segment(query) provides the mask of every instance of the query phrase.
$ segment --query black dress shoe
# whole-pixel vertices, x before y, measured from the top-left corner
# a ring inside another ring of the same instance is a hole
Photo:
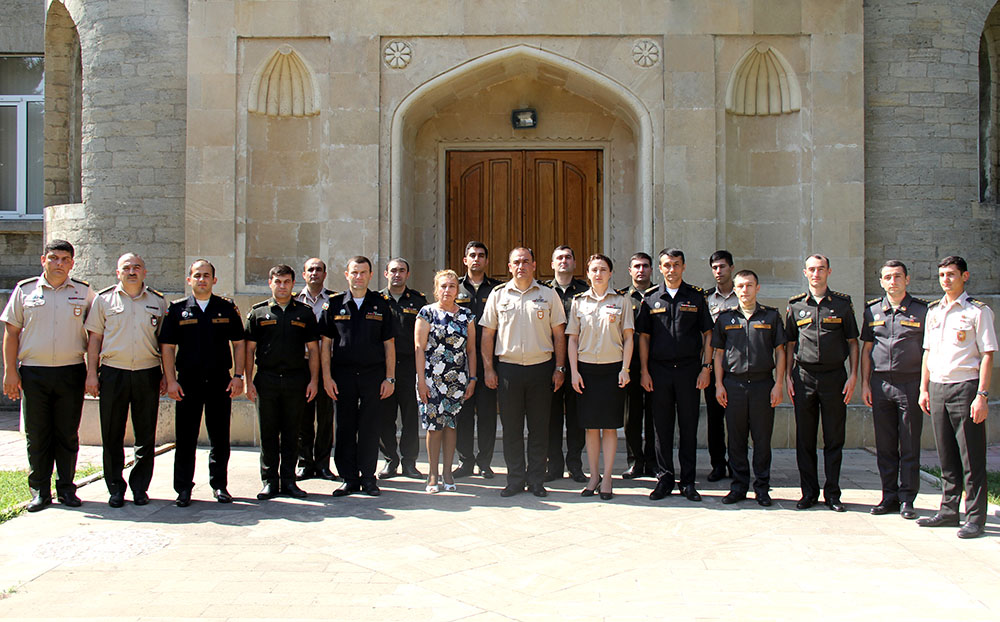
[[[722,498],[721,502],[728,505],[733,504],[746,499],[747,498],[746,493],[742,493],[734,491],[730,491],[729,493]]]
[[[597,487],[599,487],[603,479],[604,478],[600,477],[597,484],[594,489],[584,488],[581,492],[581,497],[589,497],[594,495],[597,491]]]
[[[764,491],[756,494],[756,499],[758,504],[763,507],[768,507],[772,506],[773,502],[768,492]]]
[[[899,501],[890,501],[882,500],[881,502],[870,509],[870,514],[875,515],[883,515],[896,512],[900,510],[900,505]]]
[[[327,467],[323,467],[316,470],[316,476],[322,479],[326,480],[331,481],[335,480],[337,476]]]
[[[424,476],[421,473],[415,466],[415,464],[402,464],[402,476],[413,479],[423,479]]]
[[[645,468],[634,465],[624,471],[621,475],[622,478],[627,480],[639,478],[645,476]]]
[[[666,476],[659,479],[653,491],[649,495],[650,500],[660,500],[670,495],[674,486],[674,482],[672,476]]]
[[[345,481],[342,485],[333,491],[332,496],[337,497],[346,496],[361,491],[361,487],[359,483],[355,482],[349,482]]]
[[[601,500],[610,500],[614,497],[613,492],[603,492],[603,491],[599,493],[599,496]]]
[[[459,467],[452,471],[452,476],[455,478],[461,478],[471,476],[474,472],[474,468],[472,463],[461,463]]]
[[[912,502],[902,502],[900,509],[900,516],[905,519],[910,520],[917,518],[917,513]]]
[[[232,495],[229,493],[225,487],[217,489],[213,489],[213,497],[220,503],[232,503],[233,499]]]
[[[984,526],[979,524],[967,522],[957,531],[957,537],[963,539],[970,539],[979,537],[984,534]]]
[[[589,481],[589,477],[588,477],[580,470],[570,470],[570,476],[574,482],[579,483],[585,483]]]
[[[377,485],[375,481],[367,481],[361,483],[361,491],[366,495],[374,497],[376,496],[380,496],[381,492]]]
[[[561,469],[557,471],[553,469],[548,469],[545,474],[544,481],[547,482],[555,481],[564,478],[564,473]]]
[[[480,468],[479,475],[485,479],[494,479],[495,475],[494,471],[488,466]]]
[[[267,482],[263,486],[259,493],[255,496],[259,500],[265,500],[274,498],[278,493],[278,487],[277,483]]]
[[[60,504],[69,507],[81,507],[82,502],[75,492],[58,493],[57,498]]]
[[[36,494],[28,504],[26,508],[28,512],[37,512],[52,504],[52,498],[50,494],[48,495]]]
[[[727,468],[724,464],[723,466],[718,466],[713,468],[707,477],[707,481],[712,482],[716,482],[721,480],[727,477]]]
[[[846,508],[840,499],[835,499],[831,500],[825,500],[825,505],[831,510],[837,512],[846,512]]]
[[[543,484],[529,484],[529,489],[534,496],[539,497],[547,497],[548,493]]]
[[[814,506],[818,501],[818,497],[804,496],[797,501],[796,505],[796,509],[801,510],[805,510],[810,508]]]
[[[124,493],[115,493],[111,494],[108,502],[109,506],[113,508],[122,508],[124,504]]]
[[[150,499],[148,495],[145,491],[133,491],[134,504],[138,506],[143,506],[149,503]]]
[[[690,501],[695,502],[700,502],[702,499],[700,493],[698,493],[693,484],[688,484],[690,485],[685,486],[680,490],[680,494],[686,498]]]
[[[923,527],[957,527],[959,524],[959,520],[957,516],[945,516],[938,513],[932,516],[923,518],[917,520],[917,525]]]
[[[379,479],[389,479],[397,476],[397,469],[398,463],[387,462],[383,468],[379,471],[378,476]]]
[[[177,507],[186,507],[190,506],[191,502],[191,490],[184,490],[179,493],[175,502]]]
[[[305,498],[308,496],[306,492],[297,486],[297,484],[293,481],[284,481],[280,487],[280,492],[285,495],[295,498]]]
[[[500,496],[505,498],[514,496],[523,492],[525,488],[523,484],[517,485],[509,484],[500,491]]]
[[[313,477],[314,473],[313,469],[308,468],[303,466],[297,466],[295,472],[295,478],[297,481],[301,481],[309,479]]]

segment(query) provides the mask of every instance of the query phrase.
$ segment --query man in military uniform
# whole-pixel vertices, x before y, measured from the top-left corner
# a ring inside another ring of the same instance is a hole
[[[173,301],[168,308],[159,337],[167,394],[176,401],[175,412],[174,488],[178,495],[175,505],[186,508],[191,502],[196,452],[203,411],[211,448],[209,454],[209,479],[213,496],[219,503],[230,503],[233,499],[227,489],[230,445],[231,400],[244,392],[245,345],[242,318],[236,304],[230,299],[213,295],[212,290],[217,281],[214,267],[208,260],[200,259],[190,265],[186,280],[192,291],[190,296]]]
[[[321,315],[322,352],[332,351],[332,357],[323,356],[322,371],[325,391],[338,402],[334,459],[339,474],[345,482],[332,493],[339,497],[362,491],[369,496],[380,495],[375,474],[378,457],[380,402],[393,395],[395,380],[395,340],[397,327],[390,304],[384,297],[368,289],[373,274],[371,261],[367,257],[357,256],[349,260],[345,274],[350,289],[332,297]]]
[[[319,390],[314,400],[307,403],[299,430],[298,451],[298,463],[296,469],[296,479],[300,481],[314,477],[334,481],[336,477],[330,468],[330,463],[333,441],[334,403],[324,390]],[[321,259],[313,257],[305,262],[302,275],[306,286],[294,297],[312,308],[318,323],[324,305],[335,292],[324,287],[327,271],[326,264]]]
[[[159,396],[165,393],[157,336],[168,305],[161,294],[144,284],[146,269],[143,259],[134,253],[126,253],[117,260],[118,284],[102,290],[95,298],[85,324],[89,333],[86,390],[90,395],[101,397],[99,406],[102,436],[104,477],[110,494],[109,505],[115,508],[123,507],[126,483],[122,476],[124,465],[124,440],[130,408],[135,445],[135,462],[128,481],[136,505],[145,505],[150,501],[147,492],[153,473],[156,426]]]
[[[622,479],[630,479],[642,477],[656,477],[655,435],[653,422],[651,394],[641,386],[641,368],[639,348],[635,346],[630,364],[630,381],[625,389],[627,393],[627,406],[624,423],[624,433],[628,468],[622,473]],[[629,266],[631,283],[629,287],[617,290],[618,294],[629,297],[633,315],[633,323],[637,320],[645,292],[654,288],[651,282],[652,258],[646,252],[637,252],[631,256]]]
[[[394,477],[397,473],[397,466],[401,465],[404,477],[419,479],[423,476],[416,467],[416,459],[419,452],[419,416],[417,407],[414,338],[414,327],[419,310],[428,303],[423,293],[405,286],[410,275],[408,262],[402,258],[395,258],[388,263],[384,274],[389,284],[380,293],[390,306],[397,324],[395,348],[396,358],[395,375],[396,383],[392,394],[379,404],[382,412],[379,447],[387,463],[377,476],[382,479]],[[401,429],[397,454],[396,428],[397,410],[399,415]]]
[[[714,373],[711,382],[704,392],[707,417],[707,438],[712,470],[707,477],[708,482],[716,482],[727,476],[725,413],[726,409],[716,399],[717,388]],[[733,275],[733,256],[726,250],[717,250],[709,259],[711,268],[716,285],[708,290],[706,296],[713,322],[717,320],[722,311],[739,308],[739,300],[734,290]]]
[[[970,275],[966,261],[959,256],[948,256],[938,263],[938,277],[944,296],[930,306],[926,318],[919,401],[922,410],[931,416],[942,474],[943,490],[940,508],[935,515],[917,520],[918,525],[925,527],[958,526],[963,480],[965,484],[966,520],[956,535],[963,540],[983,535],[987,514],[986,420],[988,415],[988,400],[994,354],[998,348],[993,311],[982,302],[969,296],[965,290]]]
[[[897,260],[888,260],[880,269],[880,283],[887,295],[865,302],[860,338],[863,343],[860,364],[863,402],[872,408],[878,467],[882,485],[882,499],[870,511],[874,516],[899,511],[903,518],[914,519],[917,515],[913,504],[919,489],[920,443],[922,428],[922,415],[918,404],[924,331],[927,303],[908,294],[909,277],[905,264]]]
[[[317,394],[320,362],[317,323],[311,306],[292,298],[295,275],[291,266],[281,264],[270,268],[268,282],[273,297],[252,306],[246,321],[246,352],[247,398],[257,403],[261,447],[260,468],[263,487],[256,497],[260,500],[271,499],[280,493],[302,499],[307,494],[296,485],[295,470],[299,429],[307,403],[313,400]]]
[[[858,329],[850,296],[829,289],[826,283],[831,272],[828,258],[822,255],[812,255],[806,261],[803,272],[808,281],[808,291],[790,298],[786,312],[785,329],[787,338],[786,353],[790,364],[786,380],[787,390],[794,406],[796,425],[796,452],[802,496],[796,505],[797,509],[808,509],[818,502],[820,492],[817,467],[817,434],[822,414],[825,484],[823,491],[826,505],[833,511],[844,512],[839,481],[845,437],[846,406],[851,400],[857,379],[858,349]],[[849,362],[848,370],[843,369],[845,360]]]
[[[550,403],[542,397],[549,391],[556,392],[565,382],[565,312],[556,292],[534,280],[536,265],[531,249],[520,247],[510,251],[508,266],[513,278],[490,294],[481,319],[484,371],[484,382],[493,389],[499,387],[498,398],[500,414],[503,425],[503,452],[508,471],[506,486],[500,496],[508,497],[524,492],[526,485],[536,497],[548,496],[544,485]],[[526,422],[528,430],[526,461],[524,431]],[[494,367],[494,351],[500,360]]]
[[[732,504],[745,499],[750,485],[750,466],[748,460],[748,436],[753,439],[753,486],[758,504],[765,507],[771,506],[770,487],[771,443],[775,407],[783,400],[785,369],[785,337],[779,310],[756,303],[760,287],[756,272],[743,270],[735,275],[734,289],[738,298],[738,307],[720,312],[713,329],[714,369],[717,401],[725,410],[729,455],[733,479],[729,492],[721,501],[725,504]]]
[[[700,392],[708,386],[712,367],[710,341],[713,324],[703,290],[682,280],[685,265],[684,252],[674,248],[660,251],[658,262],[665,283],[646,294],[639,314],[641,381],[644,388],[652,393],[652,409],[654,418],[658,481],[649,498],[657,501],[670,494],[675,484],[673,449],[675,419],[679,430],[680,494],[691,501],[701,501],[701,496],[695,488],[697,433],[700,405]]]
[[[27,507],[28,512],[38,511],[52,503],[50,480],[54,464],[57,471],[56,491],[59,502],[68,507],[77,507],[81,504],[74,481],[79,445],[78,430],[82,412],[86,371],[84,356],[87,349],[87,334],[83,324],[95,295],[87,283],[68,277],[74,263],[74,248],[67,240],[53,240],[44,246],[41,257],[42,275],[18,282],[0,318],[6,324],[3,342],[4,370],[4,393],[12,400],[23,399],[22,408],[29,466],[28,482],[32,498]]]
[[[545,481],[552,481],[563,478],[564,463],[573,481],[580,483],[588,482],[588,478],[582,471],[582,453],[585,443],[584,429],[578,425],[576,414],[576,393],[568,383],[564,383],[553,395],[549,422],[548,457]],[[568,317],[573,297],[590,289],[588,283],[574,276],[576,266],[574,250],[569,246],[561,245],[553,251],[551,264],[555,274],[554,278],[544,283],[558,294],[564,310],[564,315]],[[562,444],[564,421],[565,423],[566,449],[565,460],[562,451]],[[568,335],[564,338],[568,345]]]
[[[459,457],[459,465],[453,472],[453,477],[465,477],[473,474],[474,468],[478,465],[480,475],[486,479],[492,479],[494,475],[491,464],[495,448],[497,421],[497,393],[495,388],[488,387],[485,382],[477,382],[472,397],[465,401],[457,418],[457,450]],[[472,311],[477,322],[482,316],[486,301],[494,288],[503,283],[486,275],[488,263],[488,249],[482,242],[470,241],[466,246],[463,261],[467,273],[459,279],[459,290],[456,303]],[[477,331],[476,370],[483,370],[482,355],[482,331]],[[478,430],[478,454],[474,449]]]

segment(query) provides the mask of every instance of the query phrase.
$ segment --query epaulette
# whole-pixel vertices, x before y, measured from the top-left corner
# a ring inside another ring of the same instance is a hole
[[[704,291],[706,297],[712,295],[717,291],[717,287],[712,287]]]
[[[977,299],[970,297],[966,298],[971,304],[976,305],[976,306],[981,308],[986,307],[985,303]]]
[[[762,309],[775,311],[779,310],[775,307],[770,306],[758,303]]]
[[[553,288],[552,281],[538,281],[539,285],[552,289]]]
[[[179,298],[175,300],[170,301],[170,304],[177,304],[185,302],[188,299],[185,297],[181,298]]]
[[[828,289],[827,294],[831,296],[836,297],[847,300],[851,299],[850,295],[845,293],[836,291]]]
[[[940,303],[940,299],[936,299],[938,300],[935,300],[928,302],[928,308],[931,308],[939,304]]]
[[[386,293],[381,293],[381,297],[382,296],[384,300],[389,301],[390,299],[390,295]]]
[[[111,285],[99,291],[98,294],[103,294],[112,290],[117,286],[115,285]]]
[[[160,292],[154,289],[147,286],[146,288],[148,291],[161,298],[165,298],[163,294]]]
[[[621,288],[614,290],[617,294],[622,295],[628,295],[628,287],[623,287],[625,288]]]
[[[806,298],[808,294],[809,293],[806,292],[799,294],[789,298],[789,303],[793,303]]]
[[[659,286],[658,285],[654,285],[644,291],[643,294],[648,294],[652,293],[657,290]]]
[[[864,305],[869,306],[875,304],[882,301],[882,297],[877,297],[866,301]]]
[[[255,309],[261,307],[267,306],[269,301],[268,300],[264,300],[257,303],[251,306],[251,309]]]
[[[90,285],[88,282],[81,279],[70,277],[70,280],[85,286],[89,287]]]
[[[696,285],[693,285],[689,284],[690,287],[695,290],[704,295],[707,295],[707,291],[702,288]]]
[[[17,286],[27,285],[38,281],[41,277],[32,277],[21,280],[17,284]]]
[[[573,295],[573,297],[574,299],[586,293],[586,291],[582,292],[579,292]]]
[[[233,305],[233,306],[237,306],[235,301],[231,298],[224,296],[217,296],[221,299]]]
[[[930,306],[931,302],[925,299],[913,296],[910,298],[914,301],[921,303],[925,305]]]
[[[325,293],[329,296],[332,296],[336,294],[336,293],[338,293],[333,290],[328,289],[324,288]]]

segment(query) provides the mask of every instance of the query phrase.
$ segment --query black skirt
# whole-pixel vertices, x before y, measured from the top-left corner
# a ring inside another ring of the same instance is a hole
[[[622,367],[622,363],[596,364],[578,362],[578,370],[584,382],[583,394],[577,394],[576,399],[578,426],[588,429],[614,429],[623,427],[626,391],[618,386],[618,376]]]

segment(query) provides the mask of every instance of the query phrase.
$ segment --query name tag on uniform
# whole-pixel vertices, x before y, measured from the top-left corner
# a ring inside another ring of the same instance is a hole
[[[827,324],[841,324],[843,321],[843,319],[839,317],[827,317],[822,319],[822,323]]]
[[[878,320],[870,322],[868,324],[869,327],[881,326],[885,326],[885,320]]]
[[[753,328],[758,329],[770,329],[773,327],[769,324],[763,323],[755,323],[757,324],[753,324]]]
[[[335,321],[351,320],[350,319],[351,315],[335,315],[333,319]]]
[[[919,321],[901,320],[900,323],[903,326],[918,328],[920,328],[921,324]]]
[[[696,305],[684,304],[680,304],[680,311],[685,312],[697,312],[698,308]]]
[[[796,326],[801,326],[809,324],[812,322],[812,318],[811,317],[802,319],[796,321]]]
[[[466,294],[461,294],[463,295],[459,295],[456,299],[456,302],[460,303],[464,302],[468,302],[471,300],[470,296]]]
[[[184,320],[180,320],[179,325],[184,326],[184,325],[197,324],[197,319],[188,319]]]
[[[276,325],[278,320],[274,319],[270,319],[272,320],[265,320],[260,322],[259,325],[262,326]]]
[[[656,309],[652,309],[650,310],[650,314],[654,314],[663,313],[667,310],[664,308],[660,308]]]
[[[216,324],[229,323],[229,318],[223,317],[219,317],[217,318],[213,318],[211,323]]]
[[[307,326],[304,322],[292,320],[290,323],[293,327],[294,326],[305,328]]]
[[[408,314],[417,315],[420,311],[414,308],[404,308],[403,311],[404,314]]]
[[[366,314],[366,319],[369,320],[374,320],[378,321],[382,320],[382,314],[378,313],[368,313],[370,314]]]
[[[739,324],[726,324],[724,330],[741,329],[743,325]]]

